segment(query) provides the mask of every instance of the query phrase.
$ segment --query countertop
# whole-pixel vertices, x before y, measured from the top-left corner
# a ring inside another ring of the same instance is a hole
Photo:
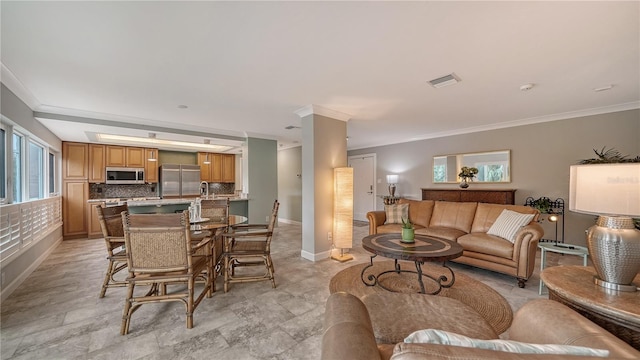
[[[104,202],[109,203],[122,203],[126,201],[128,206],[157,206],[168,205],[189,204],[194,201],[195,198],[171,199],[137,199],[115,198],[106,198],[104,199],[91,199],[87,201],[90,203]],[[242,201],[246,201],[250,199],[245,198],[235,197],[228,197],[230,202]],[[228,198],[223,196],[224,197],[215,197],[215,199],[221,199]]]

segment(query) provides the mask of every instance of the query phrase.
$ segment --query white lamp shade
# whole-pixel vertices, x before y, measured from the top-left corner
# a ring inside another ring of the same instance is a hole
[[[353,168],[348,167],[334,168],[334,212],[333,235],[334,245],[338,248],[343,249],[352,248],[353,226]]]
[[[570,167],[570,187],[569,210],[577,212],[598,215],[619,215],[635,217],[640,215],[640,163],[617,163],[613,164],[603,164],[575,165]]]
[[[390,184],[397,184],[398,182],[398,175],[388,175],[386,176],[387,180],[387,183]]]

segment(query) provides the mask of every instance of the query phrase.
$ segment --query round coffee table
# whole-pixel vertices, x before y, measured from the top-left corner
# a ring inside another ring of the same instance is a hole
[[[446,261],[461,256],[463,252],[463,248],[455,242],[416,234],[414,243],[406,243],[402,241],[401,234],[373,234],[362,239],[362,247],[373,254],[370,259],[370,264],[363,268],[361,274],[362,282],[369,287],[377,285],[389,291],[394,291],[385,287],[379,280],[381,276],[394,273],[399,274],[405,272],[417,274],[421,294],[426,294],[423,277],[433,280],[437,285],[436,290],[428,294],[434,295],[439,293],[442,289],[451,287],[455,281],[455,276],[452,269],[446,266]],[[366,270],[373,266],[373,259],[379,255],[388,258],[394,259],[394,269],[381,272],[377,275],[371,274],[365,277]],[[426,262],[442,262],[442,266],[450,272],[450,279],[445,275],[434,277],[422,271],[422,265]],[[397,260],[414,261],[416,271],[401,268]]]

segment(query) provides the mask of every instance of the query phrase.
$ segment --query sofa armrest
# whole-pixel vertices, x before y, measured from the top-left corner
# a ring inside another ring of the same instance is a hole
[[[538,242],[543,237],[544,231],[542,227],[537,222],[532,222],[518,231],[514,243],[513,260],[518,264],[516,277],[524,279],[528,279],[533,273],[535,266],[535,260]]]
[[[377,234],[377,227],[382,225],[385,223],[386,219],[386,215],[385,211],[371,211],[367,213],[367,218],[369,222],[369,235]]]
[[[609,350],[609,357],[639,359],[640,354],[637,350],[573,310],[566,306],[555,301],[544,299],[537,299],[528,302],[515,313],[513,321],[509,331],[509,339],[524,342],[543,344],[562,344]]]
[[[365,306],[356,296],[343,292],[338,292],[331,295],[327,300],[324,321],[324,332],[322,340],[321,360],[342,360],[346,359],[361,360],[376,360],[381,358],[375,339],[369,315]]]

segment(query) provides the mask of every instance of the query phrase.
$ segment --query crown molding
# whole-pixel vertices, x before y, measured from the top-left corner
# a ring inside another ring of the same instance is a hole
[[[323,107],[318,105],[310,104],[299,109],[293,112],[301,118],[314,114],[319,115],[338,120],[346,122],[352,118],[351,115],[334,110]]]
[[[14,75],[12,71],[5,66],[5,64],[0,62],[0,78],[2,83],[21,100],[32,110],[36,109],[41,103],[25,85]]]
[[[607,106],[547,115],[510,121],[480,126],[428,134],[423,135],[404,140],[391,140],[383,142],[378,142],[351,148],[347,150],[356,150],[404,143],[423,140],[452,136],[507,128],[548,122],[565,120],[574,118],[598,115],[617,112],[640,109],[640,100],[631,102]]]

